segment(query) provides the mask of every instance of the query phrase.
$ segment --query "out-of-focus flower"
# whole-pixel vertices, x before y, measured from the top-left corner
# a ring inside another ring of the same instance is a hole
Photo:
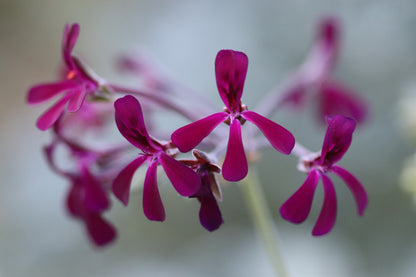
[[[216,113],[180,128],[172,134],[172,141],[178,148],[182,152],[187,152],[193,149],[221,123],[224,122],[230,125],[230,131],[227,149],[222,169],[223,178],[229,181],[238,181],[244,179],[248,171],[248,166],[241,135],[241,126],[247,120],[256,125],[263,133],[275,149],[285,154],[289,154],[294,146],[295,140],[292,134],[283,127],[253,111],[248,111],[246,106],[241,104],[241,99],[248,66],[248,58],[244,53],[231,50],[222,50],[217,54],[215,65],[216,81],[220,96],[226,107],[223,112]]]
[[[306,219],[310,211],[314,195],[319,179],[322,179],[324,191],[324,202],[319,216],[311,233],[316,236],[324,235],[330,231],[335,223],[337,208],[337,203],[335,191],[332,181],[327,174],[333,173],[339,176],[345,183],[351,191],[355,199],[357,206],[359,215],[363,215],[364,210],[367,205],[368,199],[366,191],[356,177],[346,170],[335,164],[341,159],[348,149],[352,140],[352,135],[356,125],[354,120],[341,115],[333,117],[327,116],[328,126],[321,152],[317,154],[309,155],[301,158],[300,169],[308,173],[307,178],[303,184],[280,208],[280,212],[283,218],[294,223],[301,223]]]
[[[170,142],[164,143],[150,137],[146,129],[140,104],[137,99],[129,95],[115,101],[115,118],[117,126],[120,132],[131,144],[140,149],[143,153],[124,168],[119,174],[114,181],[112,187],[113,192],[118,199],[126,205],[128,204],[131,181],[135,172],[143,163],[147,162],[148,166],[143,189],[143,209],[146,216],[149,220],[163,221],[165,218],[165,211],[160,196],[157,183],[157,165],[161,164],[167,176],[174,187],[180,195],[188,197],[194,195],[199,189],[201,185],[200,177],[191,169],[173,158],[177,153]]]
[[[67,24],[64,30],[62,49],[62,54],[67,74],[65,80],[49,83],[44,83],[31,87],[28,93],[27,100],[28,104],[35,104],[42,103],[50,99],[59,94],[63,95],[57,102],[39,117],[37,124],[38,128],[42,130],[47,130],[56,122],[65,109],[69,112],[77,112],[83,104],[87,95],[94,93],[104,82],[83,64],[79,58],[72,54],[72,52],[78,37],[80,28],[78,24],[74,24],[70,26]]]
[[[323,120],[326,115],[336,115],[341,114],[350,117],[361,123],[366,117],[368,112],[368,108],[366,102],[350,88],[337,80],[333,76],[333,70],[338,56],[340,31],[339,23],[336,18],[328,17],[323,19],[318,27],[318,32],[317,37],[306,61],[296,74],[293,83],[284,96],[282,103],[290,103],[296,106],[302,106],[311,99],[316,98],[319,102],[319,118]]]

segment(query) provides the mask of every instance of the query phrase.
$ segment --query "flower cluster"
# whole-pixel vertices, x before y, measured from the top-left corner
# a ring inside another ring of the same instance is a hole
[[[332,172],[342,178],[351,190],[356,200],[359,214],[362,215],[367,203],[367,194],[358,180],[349,172],[336,164],[349,148],[356,123],[350,116],[361,121],[367,110],[361,99],[333,79],[331,73],[338,48],[338,23],[333,19],[327,19],[320,25],[318,39],[307,61],[297,72],[291,85],[278,95],[268,96],[255,112],[242,103],[243,90],[248,68],[248,56],[242,52],[231,50],[219,50],[215,60],[215,77],[220,98],[225,106],[222,111],[205,105],[202,97],[195,91],[176,89],[182,86],[165,73],[161,74],[142,56],[134,58],[123,57],[122,70],[137,73],[142,81],[138,89],[115,84],[100,77],[90,69],[84,61],[72,53],[80,31],[79,24],[67,25],[64,31],[62,53],[65,72],[63,79],[56,82],[37,85],[29,89],[27,100],[29,104],[43,103],[59,95],[61,98],[38,119],[37,126],[42,130],[52,130],[53,140],[44,150],[52,171],[69,181],[70,187],[67,198],[67,209],[73,217],[83,222],[93,242],[99,246],[109,244],[116,236],[115,228],[102,216],[111,206],[110,195],[114,196],[124,204],[128,205],[134,175],[138,169],[146,164],[147,168],[142,189],[143,198],[142,203],[144,215],[151,221],[165,221],[166,215],[158,187],[158,167],[161,166],[171,184],[178,194],[187,198],[196,198],[200,204],[199,219],[202,226],[209,231],[217,230],[224,222],[218,203],[223,198],[217,174],[221,174],[225,181],[235,182],[243,180],[248,175],[249,163],[248,157],[267,147],[255,132],[247,132],[242,136],[247,120],[260,130],[273,148],[286,155],[290,154],[301,147],[289,130],[267,118],[283,104],[304,102],[318,94],[321,102],[321,117],[326,116],[328,127],[321,152],[315,155],[305,150],[292,153],[300,157],[301,170],[308,174],[305,182],[295,194],[284,203],[280,210],[282,217],[296,224],[304,221],[309,214],[315,189],[321,178],[325,194],[323,207],[313,231],[313,235],[323,235],[330,231],[335,221],[336,211],[336,198],[333,184],[327,175]],[[186,118],[190,123],[176,130],[162,129],[152,121],[152,115],[161,111],[170,111]],[[58,148],[64,148],[73,167],[62,167],[56,158]],[[106,141],[106,131],[116,129],[120,132],[115,141]],[[186,105],[173,100],[183,92],[194,105]],[[194,158],[181,157],[191,151]]]

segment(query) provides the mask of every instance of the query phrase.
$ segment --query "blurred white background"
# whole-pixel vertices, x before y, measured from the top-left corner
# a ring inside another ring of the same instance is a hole
[[[95,249],[89,242],[81,225],[67,217],[63,203],[68,183],[56,177],[48,168],[40,148],[49,141],[49,134],[36,129],[35,120],[46,106],[30,107],[25,104],[26,90],[35,83],[55,80],[61,57],[60,52],[62,30],[66,23],[79,22],[82,28],[76,49],[100,75],[116,81],[121,79],[114,68],[117,55],[143,47],[154,56],[181,81],[210,96],[214,104],[221,106],[215,85],[214,68],[215,55],[221,49],[228,48],[243,51],[249,56],[250,62],[243,101],[253,107],[261,96],[280,82],[303,61],[315,35],[315,27],[321,16],[331,14],[338,16],[343,24],[341,55],[335,75],[366,97],[371,105],[370,119],[355,133],[351,148],[341,163],[358,177],[368,190],[370,201],[364,217],[358,218],[352,196],[341,180],[335,182],[339,200],[337,224],[330,234],[321,238],[313,238],[310,233],[321,204],[321,196],[316,198],[311,216],[304,225],[295,226],[281,219],[277,209],[301,184],[306,176],[296,170],[296,159],[273,153],[265,154],[260,165],[264,189],[280,234],[284,258],[291,276],[416,276],[416,212],[410,197],[400,190],[398,181],[403,162],[415,150],[404,138],[398,125],[397,104],[405,88],[416,78],[416,2],[411,0],[387,1],[275,0],[245,1],[139,0],[105,1],[0,0],[0,178],[0,277],[31,276],[119,276],[272,276],[272,269],[252,225],[237,184],[223,188],[224,200],[220,205],[226,222],[217,232],[209,233],[199,225],[197,201],[184,201],[167,187],[161,191],[167,212],[167,221],[161,224],[147,221],[142,213],[140,193],[133,194],[129,208],[123,208],[115,201],[109,218],[118,227],[119,239],[106,249]],[[324,130],[311,115],[312,110],[299,114],[285,110],[278,113],[274,119],[291,130],[300,142],[316,150],[321,146]]]

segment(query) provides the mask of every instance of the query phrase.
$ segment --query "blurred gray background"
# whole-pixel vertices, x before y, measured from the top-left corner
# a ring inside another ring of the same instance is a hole
[[[249,107],[255,105],[260,97],[280,82],[303,61],[315,35],[315,27],[321,16],[331,14],[338,16],[343,24],[341,56],[336,71],[336,76],[352,87],[371,103],[370,119],[356,131],[351,148],[340,164],[355,174],[368,190],[370,201],[364,217],[358,218],[351,194],[341,181],[334,178],[339,201],[337,222],[331,234],[317,239],[310,234],[322,202],[322,190],[318,188],[312,212],[306,223],[296,226],[282,220],[278,212],[279,207],[303,182],[305,175],[296,170],[297,159],[273,152],[264,154],[260,167],[263,186],[280,235],[284,259],[291,276],[416,276],[416,212],[411,197],[400,190],[398,182],[404,160],[416,150],[404,137],[400,128],[397,104],[403,93],[416,78],[416,2],[411,0],[347,1],[316,0],[270,1],[196,1],[186,0],[104,1],[1,0],[0,5],[0,178],[0,276],[101,276],[273,276],[272,269],[253,227],[238,185],[223,187],[224,200],[220,205],[226,223],[217,231],[209,233],[199,225],[197,201],[185,201],[167,186],[160,189],[167,213],[167,220],[163,223],[148,222],[141,212],[141,193],[132,193],[130,206],[124,209],[117,201],[108,217],[118,227],[119,239],[106,249],[96,249],[89,242],[80,224],[68,217],[64,209],[64,199],[68,184],[48,170],[40,148],[49,141],[49,134],[36,129],[35,120],[46,106],[28,107],[25,103],[26,90],[35,83],[54,80],[61,61],[60,51],[62,31],[65,23],[78,22],[82,27],[76,49],[101,76],[115,81],[122,80],[114,68],[117,56],[127,51],[146,49],[179,80],[209,96],[218,107],[222,107],[215,85],[214,66],[215,55],[220,49],[229,48],[246,52],[250,62],[243,100]],[[315,151],[320,149],[325,129],[318,125],[311,109],[300,114],[286,110],[277,113],[274,119],[291,130],[299,142]],[[178,120],[177,127],[186,122]]]

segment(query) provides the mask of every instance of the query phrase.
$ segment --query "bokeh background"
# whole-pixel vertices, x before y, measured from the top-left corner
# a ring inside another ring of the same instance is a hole
[[[284,260],[291,276],[416,276],[416,209],[411,197],[399,187],[399,177],[405,161],[416,149],[406,135],[406,128],[402,128],[399,102],[414,86],[416,71],[416,2],[411,0],[347,1],[328,0],[258,1],[129,0],[65,1],[39,0],[0,0],[0,185],[0,277],[40,276],[273,276],[272,268],[253,226],[238,184],[223,187],[224,200],[220,205],[226,223],[217,231],[209,233],[199,225],[197,202],[180,199],[168,185],[161,189],[167,212],[167,220],[163,223],[148,222],[142,213],[140,192],[133,194],[130,206],[125,209],[115,201],[113,211],[107,216],[118,228],[120,238],[106,249],[97,249],[90,244],[81,225],[69,218],[64,209],[64,199],[68,184],[49,171],[40,148],[50,140],[49,134],[36,129],[35,120],[45,107],[28,107],[25,103],[27,88],[38,82],[54,80],[61,61],[60,50],[62,31],[67,22],[81,23],[81,33],[76,49],[100,75],[115,81],[123,80],[114,67],[119,54],[145,48],[179,80],[207,95],[215,105],[221,106],[215,85],[214,60],[218,50],[226,48],[244,51],[250,60],[243,102],[253,107],[265,93],[278,84],[303,61],[314,37],[316,24],[323,15],[331,14],[339,17],[343,25],[341,54],[335,75],[352,87],[370,102],[371,108],[369,120],[356,131],[351,148],[341,163],[358,177],[368,190],[370,201],[364,217],[358,218],[351,194],[340,180],[335,181],[339,202],[337,223],[329,236],[313,238],[310,233],[322,202],[322,190],[318,190],[311,216],[303,225],[295,226],[282,220],[278,212],[280,206],[301,184],[306,176],[296,170],[296,159],[275,153],[265,153],[259,165],[263,186],[276,224],[279,229]],[[273,118],[292,131],[299,142],[315,150],[320,148],[325,129],[316,122],[312,109],[299,113],[283,109]],[[178,118],[177,125],[185,123]]]

